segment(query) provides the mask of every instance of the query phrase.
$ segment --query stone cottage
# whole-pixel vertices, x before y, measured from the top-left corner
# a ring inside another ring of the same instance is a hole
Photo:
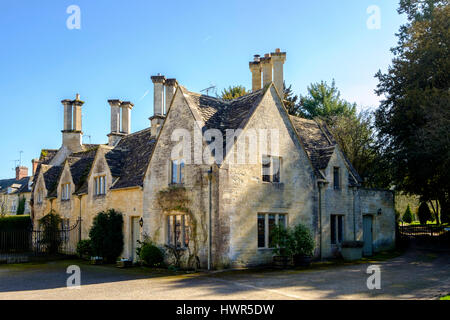
[[[146,234],[159,245],[176,251],[185,264],[216,268],[270,263],[273,255],[270,236],[271,229],[276,225],[292,226],[301,223],[309,227],[316,241],[315,257],[322,258],[332,257],[344,240],[364,240],[366,254],[393,246],[395,229],[394,199],[392,191],[368,190],[361,187],[361,179],[324,123],[288,115],[282,99],[283,71],[286,54],[278,49],[272,53],[256,58],[249,64],[252,75],[252,93],[232,100],[224,100],[191,92],[173,80],[160,75],[151,77],[154,87],[154,111],[149,128],[134,133],[130,132],[132,103],[118,100],[108,100],[111,110],[111,128],[108,145],[87,145],[82,143],[81,110],[83,104],[78,95],[75,100],[63,100],[64,116],[63,145],[59,150],[42,150],[33,190],[33,216],[35,221],[53,208],[71,223],[82,217],[82,236],[86,238],[95,213],[108,208],[117,209],[124,214],[125,246],[123,256],[134,258],[136,241]]]
[[[0,216],[5,215],[17,215],[20,206],[20,202],[23,201],[23,210],[22,214],[30,215],[31,208],[30,206],[31,192],[33,180],[33,175],[29,176],[28,173],[28,168],[24,166],[17,166],[15,169],[16,174],[15,178],[7,179],[0,179]],[[32,160],[34,170],[37,164],[36,160]]]

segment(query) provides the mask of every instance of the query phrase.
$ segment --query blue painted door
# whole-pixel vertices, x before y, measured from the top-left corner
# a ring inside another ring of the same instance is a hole
[[[371,256],[373,253],[373,217],[370,215],[364,215],[363,218],[363,242],[364,240],[363,252],[364,256]]]

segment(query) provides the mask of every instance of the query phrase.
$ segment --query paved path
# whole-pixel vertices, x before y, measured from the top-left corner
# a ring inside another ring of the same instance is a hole
[[[154,274],[136,268],[123,270],[108,266],[93,266],[81,263],[81,289],[66,289],[66,281],[68,276],[65,272],[68,265],[80,262],[74,261],[63,261],[40,264],[6,265],[0,266],[0,299],[202,299],[375,299],[431,299],[450,293],[450,254],[411,250],[400,257],[377,263],[381,269],[381,290],[368,290],[366,284],[368,275],[366,271],[369,264],[348,265],[303,271],[294,270],[290,271],[252,270],[225,272],[210,274],[169,275],[167,271]]]

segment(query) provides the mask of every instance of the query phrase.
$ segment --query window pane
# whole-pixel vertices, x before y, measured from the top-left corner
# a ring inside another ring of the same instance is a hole
[[[172,161],[172,174],[171,183],[175,183],[179,182],[177,180],[177,161]]]
[[[276,216],[273,214],[269,214],[268,219],[268,223],[269,231],[268,229],[269,235],[269,247],[271,248],[273,247],[272,242],[272,231],[276,224]]]
[[[265,182],[270,182],[270,157],[268,156],[263,156],[262,159],[262,180]]]
[[[273,182],[280,182],[280,176],[281,164],[280,157],[272,157],[272,168]]]
[[[184,224],[185,222],[184,229],[184,243],[185,247],[188,247],[189,243],[189,217],[186,215],[184,215]]]
[[[331,215],[330,217],[331,237],[331,242],[332,244],[336,244],[336,223],[335,219],[336,217],[335,215]]]
[[[181,242],[182,240],[181,235],[182,237],[181,230],[182,225],[181,220],[181,215],[176,215],[178,216],[174,216],[175,220],[175,228],[176,246],[177,248],[181,247]]]
[[[260,248],[264,248],[265,246],[265,215],[259,214],[258,217],[257,221],[258,223],[258,247]]]
[[[172,225],[171,220],[172,222],[172,218],[171,216],[167,216],[167,242],[170,246],[172,243]]]
[[[278,218],[278,222],[280,226],[282,226],[286,228],[286,215],[284,214],[279,214]]]
[[[335,189],[339,189],[340,187],[340,178],[339,169],[338,167],[334,167],[333,173],[334,179],[333,177],[334,183],[334,187]]]
[[[343,240],[343,216],[338,216],[338,241],[340,244]]]
[[[182,183],[184,180],[184,164],[185,166],[184,160],[180,160],[180,174],[179,183]]]

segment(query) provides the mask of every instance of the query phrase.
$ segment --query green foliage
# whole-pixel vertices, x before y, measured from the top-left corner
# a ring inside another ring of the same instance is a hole
[[[245,87],[238,85],[236,86],[231,86],[227,89],[224,89],[221,94],[221,98],[225,100],[231,100],[242,96],[247,94],[248,93],[245,88]]]
[[[28,230],[31,226],[31,220],[29,215],[21,215],[17,216],[8,216],[0,217],[0,231],[5,231],[24,230]]]
[[[428,221],[432,219],[431,213],[428,204],[425,202],[421,202],[421,203],[418,209],[418,217],[421,225],[422,224],[426,224],[427,222]]]
[[[291,256],[311,256],[313,253],[315,247],[315,243],[310,231],[307,227],[301,224],[299,224],[294,227],[289,228],[285,228],[281,226],[275,226],[271,233],[272,242],[271,246],[275,248],[275,252],[280,255]]]
[[[366,111],[362,111],[356,115],[339,115],[332,118],[330,128],[332,133],[342,150],[363,180],[363,186],[371,188],[388,188],[390,185],[390,180],[388,166],[390,165],[384,161],[379,147],[377,141],[373,123],[373,113]]]
[[[58,214],[53,210],[49,212],[49,213],[38,220],[41,232],[42,231],[40,240],[40,244],[45,246],[47,253],[54,254],[58,253],[60,247],[62,242],[62,239],[60,234],[61,222],[62,220],[59,214]]]
[[[342,115],[347,116],[354,116],[356,113],[356,104],[352,104],[340,98],[340,93],[335,84],[333,79],[331,86],[327,84],[327,82],[322,81],[319,83],[314,83],[308,86],[308,94],[304,96],[301,96],[300,101],[299,113],[304,117],[311,119],[318,117],[322,118],[329,123],[333,117]]]
[[[409,205],[408,205],[403,215],[402,220],[403,222],[408,223],[412,223],[414,220],[412,212]]]
[[[297,102],[298,98],[298,96],[293,93],[292,89],[290,84],[288,88],[285,83],[283,83],[284,89],[284,94],[283,101],[288,113],[292,115],[298,116],[302,115],[301,114],[299,110],[300,106]]]
[[[110,263],[114,263],[123,250],[124,243],[123,234],[123,217],[121,213],[113,209],[108,209],[110,210],[99,212],[94,219],[89,234],[91,241],[92,253],[96,256],[103,257],[104,260]]]
[[[450,149],[450,51],[450,7],[447,0],[401,0],[398,12],[407,14],[407,23],[400,27],[397,46],[392,49],[394,57],[391,65],[386,73],[378,72],[376,76],[379,81],[376,94],[385,97],[376,113],[376,124],[379,134],[380,144],[384,146],[383,152],[390,166],[393,183],[397,189],[412,194],[420,195],[423,201],[439,200],[442,221],[450,220]]]
[[[89,239],[84,239],[86,240],[81,240],[78,242],[76,250],[77,254],[80,258],[84,256],[92,257],[92,251],[91,240]]]
[[[19,196],[19,201],[16,214],[19,215],[23,215],[25,210],[25,204],[26,200],[24,196],[20,197]]]
[[[163,265],[164,263],[164,252],[153,243],[151,242],[146,242],[142,244],[143,245],[139,248],[139,252],[138,254],[141,261],[146,265],[152,267],[159,267]]]

